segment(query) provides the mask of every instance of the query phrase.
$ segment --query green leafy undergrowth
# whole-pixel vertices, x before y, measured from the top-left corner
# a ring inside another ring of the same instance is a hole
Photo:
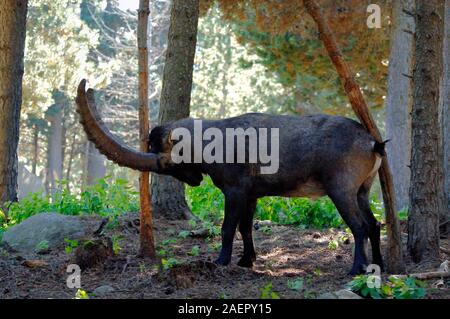
[[[419,299],[424,297],[426,293],[425,287],[425,283],[414,278],[413,277],[399,278],[395,276],[390,276],[385,283],[381,283],[381,277],[377,285],[374,275],[360,275],[355,277],[347,286],[354,292],[366,298],[379,299]]]
[[[118,179],[112,180],[108,177],[98,180],[97,184],[88,187],[83,191],[79,193],[73,193],[68,190],[66,181],[60,184],[60,190],[52,196],[39,193],[33,193],[19,202],[9,203],[8,221],[2,212],[0,212],[0,232],[4,231],[9,227],[19,223],[24,220],[36,214],[47,212],[53,212],[68,215],[94,214],[108,217],[112,220],[116,219],[119,215],[125,212],[133,212],[139,210],[139,198],[138,192],[135,192],[126,180]]]

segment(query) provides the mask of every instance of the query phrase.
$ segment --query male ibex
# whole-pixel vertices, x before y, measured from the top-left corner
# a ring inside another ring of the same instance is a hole
[[[278,131],[277,145],[267,145],[266,153],[276,149],[279,162],[272,173],[261,173],[267,163],[247,161],[251,154],[246,150],[245,161],[216,161],[196,160],[185,162],[174,161],[172,151],[177,144],[172,135],[178,128],[195,134],[195,119],[184,119],[154,128],[150,134],[150,153],[144,153],[133,150],[120,142],[112,135],[99,116],[95,103],[93,89],[85,91],[86,81],[82,80],[78,89],[77,104],[82,124],[89,138],[106,157],[117,164],[141,171],[149,171],[172,176],[192,186],[198,186],[203,178],[203,174],[209,175],[214,183],[225,194],[225,214],[222,230],[222,248],[217,263],[226,266],[231,260],[233,239],[238,226],[243,239],[244,253],[237,265],[251,267],[256,258],[252,235],[253,216],[258,198],[266,196],[307,197],[314,198],[327,195],[331,198],[340,214],[353,233],[355,244],[354,262],[350,274],[363,273],[368,263],[365,246],[369,237],[372,247],[373,263],[382,266],[382,258],[380,250],[380,226],[371,211],[368,198],[371,186],[384,154],[384,143],[379,143],[356,121],[344,117],[323,115],[305,116],[280,116],[260,114],[248,114],[222,120],[202,120],[202,134],[212,128],[223,136],[227,135],[227,129],[238,128],[245,132],[254,132],[261,137],[261,129]],[[227,144],[226,154],[231,150],[233,159],[239,156],[235,143]],[[245,144],[248,145],[251,134],[244,133]],[[200,140],[203,148],[207,142]]]

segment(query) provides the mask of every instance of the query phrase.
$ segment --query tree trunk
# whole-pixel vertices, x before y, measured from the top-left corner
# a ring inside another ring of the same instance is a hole
[[[99,152],[93,143],[88,141],[87,144],[87,166],[86,185],[95,185],[98,179],[104,178],[106,175],[105,157]],[[69,154],[69,162],[73,157],[73,145]]]
[[[47,159],[47,182],[49,194],[54,195],[59,189],[59,183],[63,176],[63,147],[62,149],[63,141],[62,112],[61,113],[62,108],[60,104],[55,104],[48,109],[46,116],[47,119],[50,123],[48,140]]]
[[[163,78],[163,83],[161,97],[161,102],[158,121],[162,124],[172,121],[188,117],[190,112],[190,104],[193,70],[193,66],[195,54],[199,13],[199,0],[174,0],[172,4],[171,21]],[[184,184],[171,177],[158,175],[154,174],[152,178],[152,199],[155,215],[162,216],[171,219],[180,219],[189,217],[191,214],[185,199]]]
[[[24,71],[24,52],[26,32],[26,21],[28,0],[2,0],[0,3],[0,209],[7,213],[7,208],[4,204],[9,201],[17,201],[17,195],[18,157],[17,152],[19,137],[20,115],[22,100],[22,79]]]
[[[140,150],[144,152],[149,152],[149,87],[149,80],[148,69],[149,69],[147,39],[148,25],[148,18],[150,13],[149,4],[149,0],[140,0],[139,5],[138,36],[139,64],[139,111],[140,133]],[[140,185],[139,183],[140,192],[140,255],[144,257],[155,258],[156,256],[154,242],[151,199],[150,188],[150,175],[147,171],[140,174]]]
[[[344,85],[344,88],[354,111],[361,123],[376,140],[380,142],[383,141],[381,135],[370,113],[361,91],[349,67],[343,58],[341,51],[337,44],[336,39],[322,13],[320,8],[314,0],[303,0],[308,12],[317,23],[320,37]],[[379,172],[380,183],[382,188],[386,218],[386,223],[388,242],[388,257],[387,270],[392,273],[398,273],[404,271],[404,267],[399,224],[396,213],[395,194],[391,172],[386,157],[384,157]]]
[[[442,99],[441,104],[442,109],[443,141],[444,166],[445,194],[445,200],[444,204],[447,209],[444,209],[440,219],[441,229],[442,236],[448,236],[450,231],[450,0],[446,0],[445,9],[445,27],[443,57],[444,61],[443,62],[443,82],[441,95]]]
[[[416,22],[415,65],[413,77],[414,85],[414,99],[412,113],[412,139],[410,209],[408,221],[408,248],[414,262],[419,262],[423,260],[437,260],[439,256],[439,217],[444,207],[443,185],[442,144],[441,127],[439,123],[439,101],[440,81],[442,73],[444,21],[444,0],[416,0]]]
[[[32,173],[35,175],[37,175],[37,168],[39,149],[39,128],[38,124],[35,124],[33,127],[33,152],[32,169]]]
[[[70,149],[69,156],[67,163],[66,174],[66,180],[69,181],[70,179],[72,169],[73,161],[75,155],[76,147],[75,142],[76,144],[76,132],[74,132],[71,139]],[[69,190],[70,189],[68,184],[67,186]]]
[[[413,66],[413,51],[414,39],[413,35],[406,32],[404,30],[414,32],[414,18],[403,11],[413,12],[415,9],[414,0],[400,0],[393,3],[393,23],[391,37],[391,43],[389,63],[389,68],[388,91],[385,108],[386,108],[386,137],[390,140],[387,144],[387,149],[388,159],[392,169],[397,207],[395,209],[400,210],[408,207],[409,203],[410,170],[411,140],[411,116],[410,116],[412,104],[412,83],[411,78]]]

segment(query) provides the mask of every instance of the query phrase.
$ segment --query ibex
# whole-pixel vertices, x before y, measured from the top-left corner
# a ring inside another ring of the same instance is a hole
[[[227,265],[231,261],[233,241],[237,227],[242,236],[244,252],[237,265],[251,268],[256,258],[252,235],[253,218],[258,198],[267,196],[304,197],[316,198],[327,195],[332,200],[341,216],[352,232],[355,243],[354,261],[350,274],[363,273],[367,267],[366,244],[368,237],[371,241],[373,262],[382,268],[382,258],[380,248],[380,225],[375,218],[370,208],[368,196],[373,181],[384,155],[384,143],[378,143],[358,122],[344,117],[323,115],[299,116],[248,114],[221,120],[202,120],[202,134],[211,128],[225,136],[229,128],[241,128],[245,132],[251,129],[261,135],[261,129],[278,132],[278,163],[276,172],[262,174],[262,169],[267,163],[249,161],[250,153],[246,152],[244,161],[209,161],[198,159],[188,162],[174,161],[172,152],[178,143],[172,134],[179,128],[194,134],[196,120],[188,118],[153,128],[149,136],[150,153],[139,152],[125,145],[112,135],[100,117],[95,104],[94,92],[91,88],[86,92],[86,82],[84,79],[79,86],[76,101],[82,124],[88,137],[107,158],[119,165],[142,171],[149,171],[159,174],[169,175],[192,186],[198,186],[205,175],[209,175],[214,183],[225,195],[225,213],[222,228],[222,248],[216,264]],[[233,158],[239,157],[236,144],[227,142],[227,151],[234,151]],[[275,151],[275,146],[268,144],[266,152]],[[244,136],[246,145],[249,145],[248,136]],[[202,148],[207,142],[202,140]]]

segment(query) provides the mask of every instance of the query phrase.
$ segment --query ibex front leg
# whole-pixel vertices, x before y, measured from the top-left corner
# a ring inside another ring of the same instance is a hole
[[[238,190],[233,190],[224,192],[225,196],[225,212],[224,221],[222,227],[222,246],[219,258],[216,261],[217,264],[224,265],[228,265],[231,261],[233,241],[238,223],[239,223],[240,215],[246,213],[247,199],[245,194]]]

